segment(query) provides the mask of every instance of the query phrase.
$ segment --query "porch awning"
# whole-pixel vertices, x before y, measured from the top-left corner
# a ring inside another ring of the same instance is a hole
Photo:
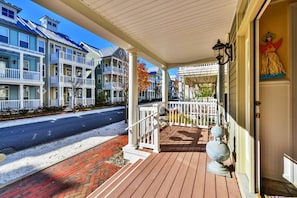
[[[186,83],[184,84],[191,86],[189,87],[193,87],[197,84],[203,84],[216,83],[217,79],[217,76],[215,75],[211,75],[207,76],[185,76],[184,82]]]

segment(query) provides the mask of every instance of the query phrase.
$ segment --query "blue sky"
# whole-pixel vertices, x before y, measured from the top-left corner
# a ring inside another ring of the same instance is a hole
[[[82,41],[91,44],[99,49],[109,47],[114,45],[114,44],[92,33],[69,21],[41,6],[35,3],[30,0],[5,0],[8,2],[22,9],[22,10],[18,15],[24,19],[28,19],[37,23],[39,23],[39,19],[46,15],[52,18],[53,18],[57,19],[60,23],[58,27],[58,31],[69,36],[73,40],[78,43]],[[147,67],[155,67],[150,63],[146,61],[145,61]],[[175,74],[177,69],[173,69],[175,70],[169,70],[170,74]]]

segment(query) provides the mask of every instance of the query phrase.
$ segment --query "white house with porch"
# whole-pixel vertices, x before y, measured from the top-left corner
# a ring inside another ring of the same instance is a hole
[[[95,104],[95,63],[93,59],[87,59],[86,57],[87,51],[72,40],[68,36],[58,32],[58,27],[59,21],[56,20],[47,16],[45,16],[40,19],[41,24],[38,24],[31,21],[27,21],[28,25],[33,29],[41,36],[46,38],[45,50],[46,56],[44,74],[44,79],[45,83],[44,87],[45,91],[44,99],[44,105],[60,107],[66,106],[73,108],[78,105],[89,106]]]

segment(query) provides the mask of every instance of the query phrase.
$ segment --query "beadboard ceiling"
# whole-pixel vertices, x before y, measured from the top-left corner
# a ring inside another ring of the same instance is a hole
[[[228,36],[234,16],[238,0],[32,0],[35,2],[49,9],[81,26],[103,38],[125,49],[137,49],[139,56],[158,66],[164,66],[168,68],[203,63],[215,60],[212,48],[218,38],[223,41],[227,41]]]

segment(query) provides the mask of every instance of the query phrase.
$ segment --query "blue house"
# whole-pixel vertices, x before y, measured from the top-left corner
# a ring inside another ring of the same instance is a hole
[[[45,42],[38,39],[38,34],[28,26],[26,22],[21,18],[16,15],[22,10],[16,6],[1,0],[0,1],[0,80],[0,111],[7,110],[34,109],[43,105],[43,87],[44,83],[42,74],[43,60],[45,56]]]

